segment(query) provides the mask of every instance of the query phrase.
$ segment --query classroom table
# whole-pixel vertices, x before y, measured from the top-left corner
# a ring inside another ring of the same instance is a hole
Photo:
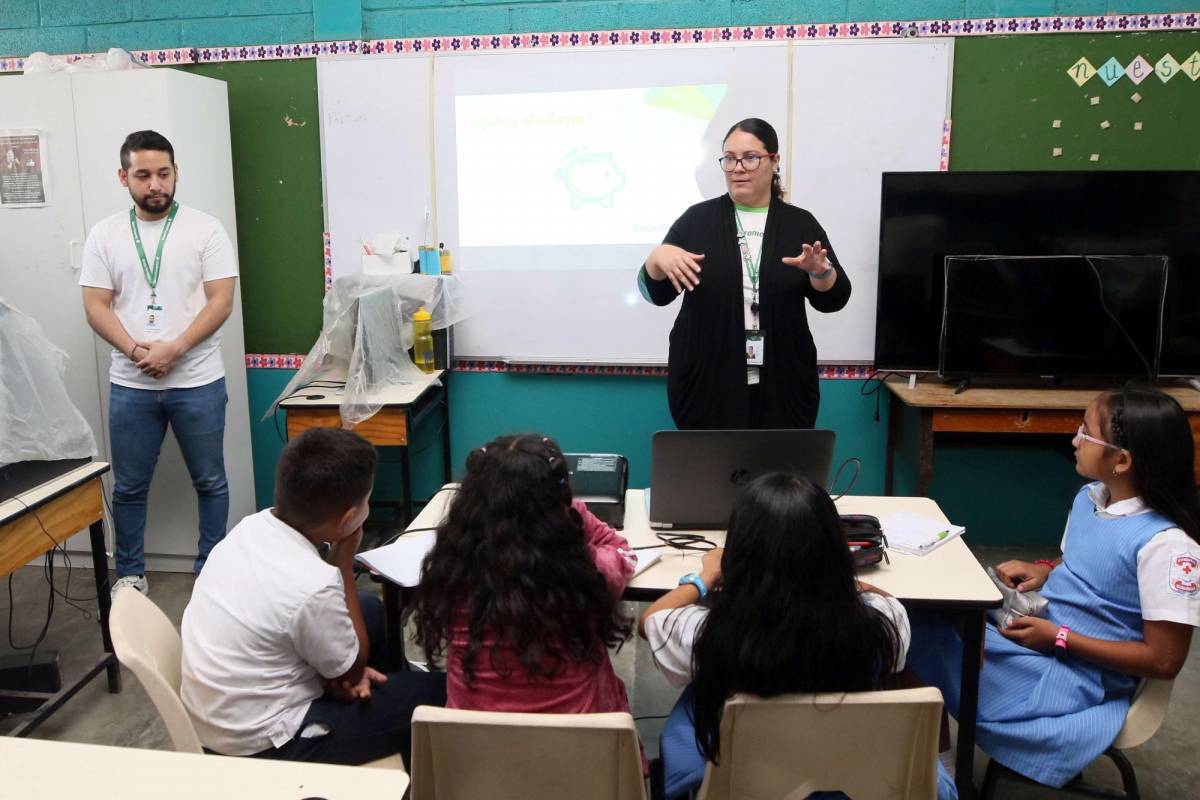
[[[907,377],[892,375],[883,383],[890,395],[885,474],[885,494],[892,494],[895,455],[900,443],[904,406],[915,409],[919,412],[917,439],[917,495],[926,496],[932,481],[934,445],[938,434],[972,434],[985,435],[1014,434],[1059,434],[1072,437],[1082,422],[1084,411],[1102,390],[1069,388],[971,388],[956,394],[956,387],[931,376],[922,376],[911,390]],[[1200,392],[1189,386],[1158,387],[1178,400],[1187,414],[1194,439],[1198,444],[1195,457],[1196,476],[1200,481]]]
[[[99,624],[104,654],[101,658],[78,679],[54,693],[30,692],[3,692],[0,699],[11,707],[32,710],[34,715],[12,731],[11,736],[26,737],[93,678],[106,671],[110,693],[118,693],[121,688],[120,668],[114,653],[109,631],[110,589],[103,531],[103,488],[100,476],[108,472],[111,466],[104,462],[91,462],[81,466],[68,466],[65,472],[13,497],[0,501],[0,579],[65,542],[85,527],[89,529],[95,585],[99,610]]]
[[[889,550],[889,561],[860,570],[860,578],[898,597],[908,609],[936,611],[958,624],[963,640],[962,678],[956,766],[960,796],[974,797],[972,781],[975,739],[975,727],[985,614],[988,609],[1000,607],[1003,598],[960,536],[921,557]],[[632,579],[622,597],[627,600],[652,601],[678,585],[679,576],[699,570],[702,553],[679,551],[663,546],[660,560]],[[933,499],[918,497],[845,496],[835,502],[841,514],[871,514],[881,518],[896,512],[908,512],[933,519],[939,524],[949,523]],[[631,489],[626,492],[625,525],[621,533],[633,548],[662,544],[648,522],[644,489]],[[401,591],[413,588],[411,584],[400,588],[385,579],[385,623],[390,658],[403,661],[403,639],[400,627]],[[450,484],[436,494],[409,526],[411,537],[434,537],[433,530],[443,519],[453,488]],[[674,531],[670,533],[700,533],[719,546],[724,544],[725,531]]]
[[[387,386],[371,397],[381,404],[380,411],[351,429],[375,446],[398,446],[401,457],[402,506],[406,525],[413,517],[413,498],[410,453],[410,443],[413,429],[440,406],[445,407],[441,438],[445,482],[451,479],[451,462],[448,385],[449,371],[436,370],[413,382]],[[278,405],[286,413],[286,427],[289,440],[311,427],[342,427],[340,407],[344,394],[345,380],[334,378],[299,387]]]
[[[259,800],[299,800],[303,798],[323,798],[327,800],[401,800],[409,784],[409,776],[402,770],[210,755],[32,739],[11,739],[0,736],[0,770],[3,774],[0,796],[36,800],[62,800],[66,798],[97,796],[118,796],[126,800],[157,800],[166,796],[175,800],[210,800],[214,798],[255,798]]]

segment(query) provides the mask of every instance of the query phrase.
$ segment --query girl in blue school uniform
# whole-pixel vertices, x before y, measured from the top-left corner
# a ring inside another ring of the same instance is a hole
[[[1128,388],[1104,393],[1092,403],[1073,442],[1078,473],[1093,480],[1076,494],[1069,516],[1058,561],[1008,561],[996,568],[1002,580],[1021,591],[1038,590],[1049,601],[1046,618],[1018,617],[1003,630],[987,625],[977,718],[979,746],[1000,763],[1040,783],[1062,787],[1110,746],[1121,728],[1139,678],[1174,678],[1184,664],[1194,627],[1200,624],[1200,511],[1195,484],[1193,439],[1185,414],[1174,398],[1148,389]],[[930,624],[914,617],[910,663],[922,679],[942,689],[949,713],[958,715],[960,664],[957,636],[946,626]]]
[[[669,683],[686,689],[667,720],[660,740],[667,797],[675,797],[700,787],[708,760],[716,761],[720,748],[720,720],[725,700],[739,693],[768,697],[789,693],[868,691],[897,686],[893,673],[903,668],[909,643],[909,618],[899,601],[876,588],[857,581],[838,513],[828,494],[810,481],[784,474],[769,474],[751,483],[732,511],[725,547],[704,554],[700,573],[684,576],[678,587],[648,607],[641,620],[638,631],[648,640],[654,659]],[[957,793],[952,779],[938,763],[938,800],[955,800]],[[842,793],[818,792],[809,798],[845,798]]]

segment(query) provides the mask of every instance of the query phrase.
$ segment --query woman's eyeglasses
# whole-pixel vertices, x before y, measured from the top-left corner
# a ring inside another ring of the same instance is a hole
[[[1085,427],[1082,423],[1078,428],[1075,439],[1080,440],[1085,440],[1102,446],[1108,448],[1120,451],[1123,448],[1091,436],[1085,433]]]
[[[746,171],[752,171],[756,170],[764,159],[768,159],[776,155],[775,153],[769,153],[764,155],[756,154],[746,154],[739,158],[731,155],[722,156],[718,158],[718,162],[724,172],[732,172],[736,169],[738,164],[742,165]]]

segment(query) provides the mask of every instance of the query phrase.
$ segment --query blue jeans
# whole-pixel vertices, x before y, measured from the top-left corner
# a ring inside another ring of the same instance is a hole
[[[116,531],[116,563],[118,577],[145,574],[144,545],[148,492],[168,423],[174,433],[198,497],[199,525],[198,554],[193,568],[199,573],[211,549],[225,535],[229,505],[228,487],[223,458],[223,442],[227,397],[224,377],[203,386],[183,389],[145,390],[111,384],[109,420],[114,480],[112,509]]]

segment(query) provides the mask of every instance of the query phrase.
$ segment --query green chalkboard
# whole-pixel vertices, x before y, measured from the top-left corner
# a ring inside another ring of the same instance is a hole
[[[1098,74],[1079,87],[1067,72],[1082,56],[1097,70],[1112,57],[1125,66],[1141,54],[1152,66],[1167,52],[1182,64],[1200,49],[1200,32],[1084,35],[1080,34],[957,39],[956,43],[952,112],[951,170],[1157,169],[1200,169],[1200,82],[1180,73],[1164,83],[1153,73],[1136,86],[1127,76],[1108,87]],[[1054,156],[1055,147],[1062,148],[1062,155]]]
[[[315,60],[265,61],[191,66],[187,70],[228,83],[233,164],[246,352],[253,353],[306,353],[320,331],[324,286],[322,237],[323,225],[321,171]]]

